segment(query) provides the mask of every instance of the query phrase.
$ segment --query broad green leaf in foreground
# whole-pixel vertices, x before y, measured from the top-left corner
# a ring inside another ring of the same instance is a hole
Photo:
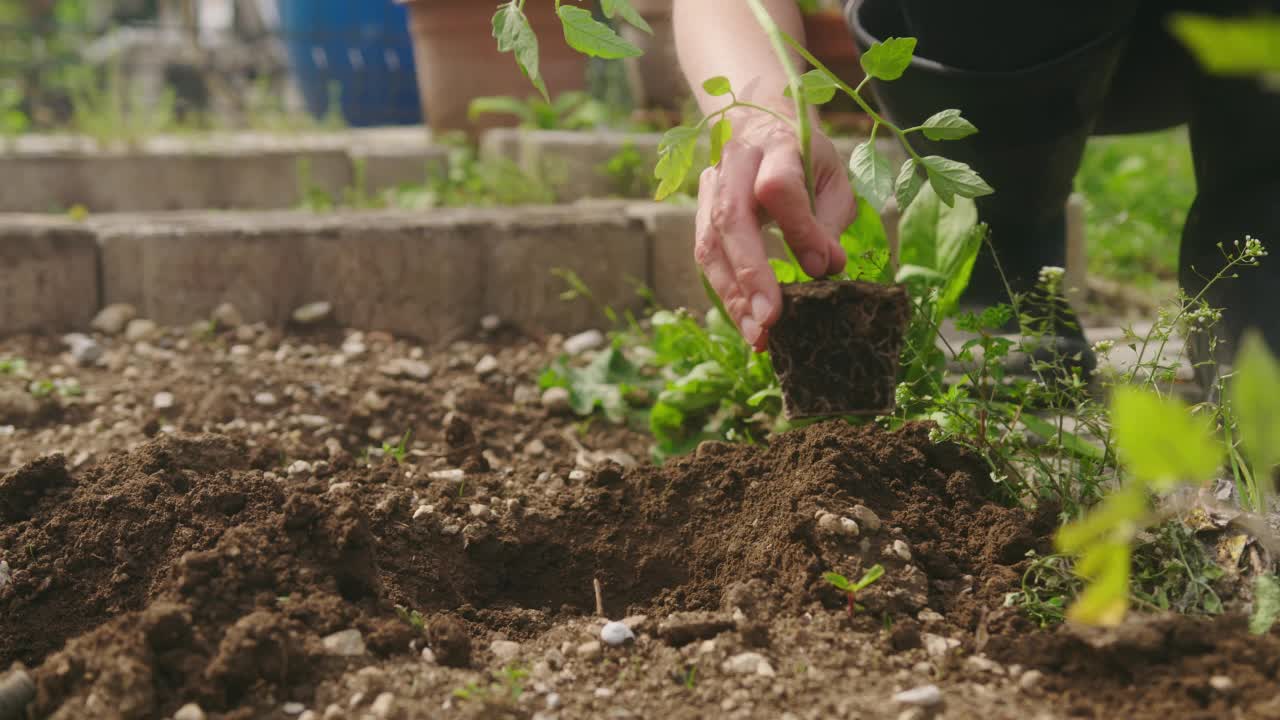
[[[953,205],[955,197],[974,198],[991,194],[995,191],[969,166],[963,163],[935,155],[924,157],[923,160],[930,183],[942,201],[948,205]]]
[[[890,38],[881,43],[874,43],[866,52],[861,55],[860,62],[863,69],[869,76],[884,81],[892,81],[900,78],[910,64],[917,42],[915,38]]]
[[[601,6],[605,16],[611,19],[618,15],[627,22],[637,28],[651,35],[653,34],[653,30],[644,18],[633,6],[630,0],[601,0]]]
[[[1131,387],[1120,387],[1115,390],[1111,403],[1113,435],[1120,457],[1134,478],[1159,491],[1166,491],[1181,483],[1202,483],[1212,479],[1219,468],[1222,456],[1222,446],[1214,440],[1210,417],[1196,415],[1181,401]]]
[[[820,105],[830,102],[835,96],[837,89],[836,81],[828,74],[820,70],[815,69],[807,72],[800,76],[801,90],[802,97],[807,104],[814,105]],[[784,92],[785,97],[791,97],[790,86]]]
[[[1262,338],[1254,332],[1244,338],[1229,386],[1230,408],[1238,423],[1240,437],[1255,474],[1264,480],[1256,484],[1264,498],[1255,498],[1260,509],[1265,506],[1264,499],[1266,494],[1263,490],[1274,467],[1280,463],[1280,404],[1276,403],[1280,395],[1280,366]]]
[[[562,23],[566,42],[574,49],[587,55],[604,59],[617,59],[640,56],[644,53],[638,48],[621,37],[611,27],[594,19],[591,12],[583,8],[569,5],[561,5],[557,11]]]
[[[909,158],[903,163],[896,180],[894,192],[900,212],[905,212],[917,196],[924,183],[924,177],[917,171],[915,159]]]
[[[493,34],[497,41],[499,52],[513,52],[518,65],[531,82],[544,98],[549,100],[548,90],[540,73],[538,40],[527,18],[515,0],[499,6],[492,20]]]
[[[1254,606],[1250,621],[1250,632],[1256,635],[1267,634],[1280,616],[1280,580],[1274,575],[1257,575],[1254,588]]]
[[[1090,548],[1077,562],[1076,572],[1090,581],[1074,604],[1068,609],[1067,618],[1073,621],[1090,625],[1113,626],[1124,620],[1128,607],[1131,550],[1128,541],[1110,541]]]
[[[873,140],[867,140],[856,147],[851,157],[850,168],[855,190],[859,195],[868,199],[878,212],[882,212],[894,191],[894,178],[888,159],[876,149]]]
[[[977,133],[978,129],[966,119],[962,117],[958,109],[948,109],[937,113],[927,119],[922,126],[924,135],[931,140],[940,141],[961,139]]]

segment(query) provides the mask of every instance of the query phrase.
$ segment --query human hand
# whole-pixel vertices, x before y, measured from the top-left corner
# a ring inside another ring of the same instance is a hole
[[[842,272],[847,260],[838,238],[855,216],[856,204],[843,163],[829,139],[815,130],[812,139],[812,159],[816,190],[815,212],[811,209],[797,135],[788,123],[768,115],[754,114],[747,119],[735,120],[734,139],[725,146],[720,163],[702,173],[699,189],[695,259],[747,342],[760,352],[766,348],[769,330],[781,312],[781,291],[768,260],[762,226],[770,219],[779,225],[785,240],[807,274],[819,278]]]

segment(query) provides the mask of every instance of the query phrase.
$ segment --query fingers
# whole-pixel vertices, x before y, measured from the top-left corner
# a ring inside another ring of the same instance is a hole
[[[745,174],[747,192],[743,195],[741,179],[735,182],[722,168],[710,168],[704,172],[700,185],[695,256],[708,281],[721,299],[730,318],[739,328],[747,342],[760,351],[767,345],[767,329],[776,319],[781,303],[780,292],[765,254],[763,240],[754,209],[754,200],[750,195],[750,181],[754,172]],[[750,151],[726,151],[726,160],[741,153],[742,157],[729,163],[737,171],[750,170],[753,160]]]
[[[777,224],[804,272],[818,279],[837,273],[845,266],[845,255],[840,246],[840,231],[835,231],[836,224],[819,222],[809,205],[809,188],[805,187],[804,168],[794,142],[778,142],[771,145],[760,163],[760,171],[755,180],[755,195]],[[824,182],[819,193],[819,200],[830,193]],[[831,218],[836,219],[836,209],[832,209]],[[827,173],[834,178],[841,173]]]

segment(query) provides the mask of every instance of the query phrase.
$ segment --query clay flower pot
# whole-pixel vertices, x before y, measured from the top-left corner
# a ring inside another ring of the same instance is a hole
[[[511,96],[523,99],[538,92],[519,68],[512,54],[499,52],[492,34],[492,19],[497,7],[495,3],[472,0],[396,0],[408,6],[419,87],[428,124],[433,131],[470,130],[513,124],[514,120],[488,115],[479,125],[468,120],[468,108],[474,98],[485,96]],[[539,40],[540,69],[552,97],[564,92],[584,89],[586,82],[586,58],[565,44],[562,27],[551,2],[530,2],[524,9]]]
[[[910,300],[904,287],[857,281],[816,281],[783,285],[783,312],[769,335],[769,351],[782,388],[786,415],[793,419],[848,415],[884,415],[893,411],[903,343],[910,317]]]

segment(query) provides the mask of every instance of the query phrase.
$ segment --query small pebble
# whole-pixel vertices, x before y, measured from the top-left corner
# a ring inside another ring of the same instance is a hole
[[[244,321],[242,316],[236,306],[228,302],[224,302],[215,308],[210,317],[218,329],[235,329],[241,326]]]
[[[571,404],[571,397],[568,389],[561,387],[551,387],[544,391],[541,398],[541,404],[547,411],[553,414],[567,414],[572,411]]]
[[[282,705],[282,710],[285,714],[293,716],[295,715],[299,715],[307,709],[304,704],[297,702],[289,702]]]
[[[137,314],[136,308],[128,304],[119,303],[106,306],[95,316],[91,323],[91,328],[107,335],[116,335],[122,332],[130,321],[136,318]]]
[[[319,301],[306,304],[296,309],[292,314],[292,318],[295,323],[302,325],[313,325],[318,324],[328,319],[332,315],[333,309],[332,304],[326,301]]]
[[[721,664],[722,671],[733,674],[753,674],[768,677],[773,677],[777,674],[769,661],[761,654],[754,652],[744,652],[730,657]]]
[[[571,355],[579,355],[583,353],[601,348],[605,343],[606,339],[604,335],[601,331],[592,329],[582,332],[565,339],[563,346],[565,352]]]
[[[630,627],[623,622],[613,621],[604,625],[601,631],[601,639],[608,645],[614,647],[620,646],[635,639],[634,633]]]
[[[928,684],[897,693],[893,697],[893,701],[900,704],[921,707],[935,707],[943,702],[943,693],[936,685]]]
[[[355,628],[337,632],[322,638],[323,647],[331,654],[341,656],[359,656],[365,654],[366,648],[361,632]]]
[[[925,648],[928,655],[932,657],[941,657],[946,655],[956,648],[960,646],[959,640],[943,637],[935,634],[925,633],[921,637]]]
[[[519,643],[505,640],[499,640],[493,642],[490,647],[491,651],[498,660],[504,662],[512,660],[519,654],[521,647]]]
[[[546,695],[546,707],[550,710],[556,710],[561,706],[562,702],[561,696],[557,693],[553,692]]]
[[[491,511],[490,506],[478,503],[474,503],[469,506],[470,515],[478,519],[488,519],[491,515]]]
[[[311,474],[313,470],[312,465],[306,461],[302,460],[297,460],[288,467],[287,472],[290,477],[297,477]]]
[[[422,649],[421,658],[424,663],[431,664],[436,664],[437,660],[434,652],[430,647]]]
[[[577,646],[575,653],[580,657],[586,659],[593,659],[599,657],[602,652],[602,645],[600,641],[591,640],[583,643]]]
[[[153,398],[153,407],[155,410],[162,411],[171,409],[175,406],[176,402],[175,396],[169,392],[158,392]]]
[[[857,505],[852,509],[851,514],[856,521],[869,533],[874,533],[879,531],[882,525],[881,521],[877,514],[869,508],[863,505]]]
[[[482,329],[486,332],[493,332],[500,328],[502,323],[500,316],[489,314],[482,317],[480,323]]]
[[[89,336],[81,333],[72,333],[64,336],[63,341],[68,347],[70,355],[77,366],[86,367],[96,364],[103,357],[103,350],[96,340]]]
[[[568,474],[568,480],[575,482],[583,482],[588,479],[589,475],[585,470],[575,469]]]
[[[130,321],[126,327],[125,332],[125,339],[129,342],[135,343],[152,338],[158,333],[159,327],[155,322],[148,319],[139,318]]]
[[[2,590],[12,582],[12,575],[10,567],[7,561],[0,560],[0,590]]]
[[[465,479],[465,472],[461,469],[449,469],[445,470],[433,471],[428,473],[428,479],[435,481],[447,481],[456,482]]]
[[[825,534],[832,535],[842,534],[840,518],[828,512],[823,512],[818,515],[817,521],[818,529]]]
[[[395,700],[394,694],[389,692],[383,692],[377,696],[370,706],[370,711],[374,717],[380,719],[387,718],[391,715],[394,708]]]
[[[254,404],[264,407],[275,407],[278,403],[278,399],[275,394],[268,392],[261,392],[254,395]]]
[[[1209,683],[1212,688],[1220,692],[1228,692],[1235,688],[1234,681],[1229,676],[1221,675],[1215,675],[1210,678]]]
[[[1019,684],[1022,690],[1029,692],[1033,691],[1039,687],[1044,679],[1044,673],[1038,670],[1032,669],[1023,673],[1019,679]]]
[[[320,716],[316,712],[312,710],[306,710],[298,716],[298,720],[320,720]]]
[[[597,687],[594,692],[594,697],[602,699],[607,699],[613,697],[615,693],[613,689],[606,687]]]
[[[966,666],[971,670],[977,672],[982,672],[994,674],[1004,674],[1004,668],[998,663],[984,656],[978,655],[967,657],[965,661]]]
[[[492,374],[498,370],[500,366],[497,358],[490,354],[487,354],[477,363],[474,370],[477,375],[481,377],[485,377]]]
[[[843,534],[849,537],[857,537],[860,533],[859,525],[853,520],[843,516],[840,520],[840,527]]]
[[[173,720],[205,720],[206,715],[202,708],[196,703],[187,703],[178,709],[173,716]]]
[[[906,562],[910,562],[912,559],[912,554],[909,547],[905,541],[899,539],[894,541],[892,547],[893,552],[897,557]]]
[[[422,518],[430,516],[434,513],[434,506],[428,505],[420,505],[414,512],[412,516],[414,520],[418,520]]]

